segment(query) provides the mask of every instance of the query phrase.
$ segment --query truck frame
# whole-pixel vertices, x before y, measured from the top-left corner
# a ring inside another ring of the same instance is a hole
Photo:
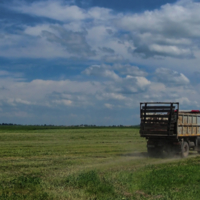
[[[189,150],[195,150],[200,153],[200,110],[180,111],[178,102],[141,102],[140,105],[140,117],[141,121],[140,126],[140,136],[147,138],[147,149],[149,156],[171,155],[175,154],[179,154],[183,157],[187,157],[189,153]]]

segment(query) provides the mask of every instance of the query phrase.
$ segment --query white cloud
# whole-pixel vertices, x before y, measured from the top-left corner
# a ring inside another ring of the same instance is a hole
[[[0,76],[6,76],[10,75],[10,72],[2,70],[0,70]]]
[[[94,8],[90,8],[88,11],[88,15],[89,13],[90,17],[96,20],[100,20],[103,21],[107,20],[111,20],[115,18],[111,13],[112,10],[107,8],[93,7]]]
[[[26,26],[24,30],[24,33],[28,35],[35,36],[41,36],[41,35],[44,30],[49,31],[51,31],[51,28],[49,24],[41,24],[43,25],[31,26]]]
[[[147,11],[143,13],[139,14],[134,14],[124,15],[122,19],[118,20],[116,22],[120,29],[129,31],[131,34],[126,38],[131,42],[133,42],[137,49],[131,53],[137,53],[149,57],[157,55],[163,56],[186,57],[193,57],[193,49],[197,46],[193,40],[199,38],[200,33],[200,29],[198,25],[200,20],[199,7],[200,9],[200,3],[196,3],[192,1],[188,1],[183,4],[179,3],[175,4],[167,4],[161,7],[161,9],[151,11]]]
[[[138,93],[143,91],[152,83],[144,77],[143,76],[147,74],[136,67],[128,66],[117,65],[111,66],[107,65],[103,65],[101,66],[92,66],[83,71],[83,74],[90,75],[88,76],[93,76],[107,78],[107,82],[103,82],[107,90],[112,93],[112,92],[121,93]],[[126,75],[125,77],[121,76],[120,75]],[[119,75],[117,74],[117,73],[121,74]]]
[[[62,21],[73,20],[82,20],[88,17],[84,10],[74,5],[70,5],[64,4],[60,1],[55,1],[50,0],[46,1],[37,1],[30,4],[25,4],[23,1],[23,4],[20,4],[17,6],[11,8],[22,13],[28,13],[28,14],[37,16],[50,18],[53,19]]]
[[[20,104],[29,105],[34,105],[35,103],[25,100],[24,100],[20,98],[13,99],[11,98],[7,98],[9,99],[4,99],[4,101],[5,101],[9,104],[13,106],[16,106]]]
[[[100,94],[97,94],[96,97],[97,99],[102,101],[106,100],[110,100],[125,101],[127,99],[124,95],[117,93],[108,93],[104,92]]]
[[[144,87],[148,85],[150,85],[151,82],[144,77],[135,77],[137,81],[138,86],[140,87]]]
[[[120,78],[115,72],[105,68],[106,67],[100,67],[102,66],[94,65],[96,66],[92,66],[83,71],[83,74],[90,75],[98,76],[112,79],[117,81],[117,80],[121,79]]]
[[[104,104],[106,108],[112,109],[113,107],[113,105],[111,104],[106,103]]]
[[[102,60],[106,62],[124,62],[135,61],[138,55],[146,58],[155,57],[161,57],[190,58],[194,58],[196,52],[199,48],[198,42],[200,38],[200,26],[199,28],[200,16],[199,11],[200,7],[200,3],[191,1],[180,1],[176,3],[163,5],[161,8],[151,11],[146,11],[139,14],[115,13],[110,9],[96,7],[87,9],[83,9],[71,3],[66,4],[62,1],[47,0],[49,1],[38,1],[30,3],[19,2],[9,8],[19,12],[40,17],[47,17],[53,19],[62,21],[62,24],[56,22],[50,23],[37,24],[33,26],[22,26],[23,30],[14,34],[8,33],[4,33],[5,36],[0,39],[1,44],[1,56],[28,57],[63,57],[67,58],[74,57],[85,57],[89,60],[93,59],[98,61]],[[113,55],[101,50],[104,48],[111,49],[115,52]]]
[[[183,74],[169,69],[163,68],[158,68],[157,70],[156,68],[155,76],[156,74],[155,80],[157,80],[159,82],[165,83],[167,85],[171,86],[182,85],[186,85],[190,83],[189,79]]]
[[[186,97],[180,97],[182,98],[178,98],[177,97],[176,102],[178,102],[183,105],[190,105],[191,103],[191,101]]]
[[[141,76],[143,77],[148,75],[149,74],[144,71],[143,71],[136,66],[126,65],[120,64],[108,65],[102,64],[104,65],[93,65],[85,69],[82,73],[88,75],[100,76],[105,77],[109,77],[115,79],[119,79],[119,75],[116,74],[117,71],[120,75],[122,75],[131,76],[129,77],[137,76],[137,77]]]
[[[139,107],[139,102],[144,101],[178,101],[183,105],[192,106],[194,99],[199,99],[199,94],[192,86],[184,87],[183,88],[182,83],[188,85],[188,79],[183,74],[172,71],[167,71],[161,68],[156,70],[155,74],[162,74],[167,78],[161,83],[155,82],[148,77],[127,75],[125,78],[118,75],[117,82],[110,74],[106,74],[106,69],[110,72],[112,67],[116,70],[117,68],[120,69],[120,66],[110,66],[104,65],[101,70],[108,80],[102,82],[102,75],[99,80],[92,81],[59,80],[34,80],[30,82],[18,81],[15,78],[6,76],[0,80],[0,88],[1,92],[0,103],[0,108],[4,113],[11,112],[16,118],[18,110],[21,114],[18,117],[22,119],[25,116],[30,119],[37,116],[41,109],[46,111],[45,112],[61,111],[67,109],[66,117],[79,113],[96,109],[102,110],[103,109],[107,109],[105,112],[113,111],[114,109],[122,112],[122,109],[131,109]],[[93,66],[92,68],[88,68],[90,77],[94,72],[98,74],[98,70]],[[176,79],[180,81],[174,82],[174,87],[169,87],[169,81],[173,81]],[[30,114],[26,110],[28,109],[32,110]],[[172,75],[172,79],[169,79],[169,75]],[[4,74],[7,74],[5,70]],[[10,117],[6,114],[7,117]]]
[[[175,46],[163,45],[153,44],[149,46],[150,51],[162,54],[167,54],[169,56],[184,56],[188,57],[187,56],[192,54],[191,50],[189,49],[181,49]]]
[[[117,64],[113,67],[117,70],[119,70],[120,74],[134,76],[147,76],[148,73],[145,72],[140,69],[138,68],[140,67],[128,65],[121,65]]]
[[[74,103],[70,100],[66,100],[62,99],[64,100],[56,100],[52,101],[53,103],[57,104],[66,105],[64,106],[69,106],[73,104]]]

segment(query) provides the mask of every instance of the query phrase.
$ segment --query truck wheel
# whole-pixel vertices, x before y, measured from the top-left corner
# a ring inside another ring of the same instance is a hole
[[[187,142],[183,142],[181,149],[181,156],[184,158],[188,156],[189,152],[189,146]]]

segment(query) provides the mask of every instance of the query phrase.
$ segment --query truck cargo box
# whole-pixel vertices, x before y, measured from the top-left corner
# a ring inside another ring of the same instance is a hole
[[[200,112],[188,111],[179,111],[178,124],[178,133],[177,131],[178,137],[198,136],[200,136]]]

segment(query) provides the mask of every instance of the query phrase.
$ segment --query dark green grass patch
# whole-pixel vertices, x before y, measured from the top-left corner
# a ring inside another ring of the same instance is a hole
[[[26,188],[36,186],[40,184],[41,183],[41,179],[40,177],[32,176],[27,176],[21,175],[23,176],[20,176],[10,182],[17,188],[23,189]]]
[[[96,196],[96,199],[101,198],[105,198],[111,196],[113,197],[116,196],[113,184],[108,181],[104,176],[100,177],[96,171],[92,170],[91,171],[85,172],[80,173],[76,175],[71,175],[67,177],[66,182],[66,186],[68,187],[72,187],[76,189],[83,189],[88,193]]]
[[[200,167],[198,163],[190,162],[192,163],[179,163],[175,165],[172,165],[168,164],[158,169],[157,170],[156,166],[151,168],[153,169],[149,172],[147,171],[145,176],[142,180],[140,188],[142,190],[146,193],[150,195],[160,195],[165,199],[199,199],[200,195]]]
[[[42,181],[40,177],[29,175],[23,175],[16,177],[16,178],[6,182],[7,181],[2,181],[0,185],[0,199],[3,200],[27,200],[35,200],[33,199],[42,200],[49,200],[50,198],[48,194],[44,191],[41,185],[41,181]]]

